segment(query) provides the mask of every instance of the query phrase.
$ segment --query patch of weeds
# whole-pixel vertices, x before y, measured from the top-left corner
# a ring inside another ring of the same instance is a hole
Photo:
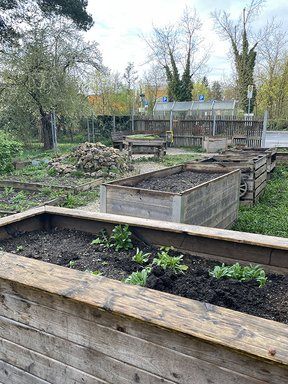
[[[84,172],[80,170],[75,170],[73,171],[69,174],[73,177],[85,177]]]
[[[9,197],[10,194],[11,196],[14,192],[14,188],[12,187],[5,187],[3,192],[2,193],[3,196],[5,197]]]
[[[242,267],[238,262],[228,267],[223,262],[221,266],[215,266],[213,270],[209,272],[209,275],[217,279],[228,278],[240,281],[245,282],[255,279],[259,283],[259,287],[263,287],[267,282],[267,278],[265,272],[259,265],[253,266],[251,265]]]
[[[162,160],[161,158],[161,163],[168,167],[171,166],[172,166],[185,163],[185,162],[192,161],[198,159],[199,159],[199,155],[191,152],[191,154],[187,154],[169,155],[163,156]]]
[[[75,208],[80,207],[86,205],[91,202],[95,202],[99,197],[99,188],[95,188],[94,190],[88,191],[80,192],[76,194],[69,193],[66,198],[65,202],[63,204],[64,207],[69,208]]]
[[[21,191],[17,193],[11,200],[12,203],[17,204],[18,204],[25,201],[26,199],[26,195],[24,191]]]
[[[48,176],[54,177],[57,176],[57,172],[55,168],[49,168],[47,171]]]

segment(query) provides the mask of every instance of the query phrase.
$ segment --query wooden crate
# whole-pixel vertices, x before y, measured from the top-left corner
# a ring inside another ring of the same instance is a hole
[[[103,184],[100,187],[100,210],[101,212],[168,221],[224,228],[231,226],[237,217],[239,202],[240,180],[240,171],[236,170],[223,169],[222,167],[210,167],[210,165],[198,164],[185,164],[139,175]],[[187,190],[180,193],[176,193],[142,189],[134,186],[141,181],[153,178],[163,178],[184,171],[191,171],[203,173],[226,173],[214,179]]]
[[[264,192],[267,182],[267,154],[258,154],[236,151],[238,152],[230,152],[209,157],[199,161],[208,164],[212,164],[216,167],[222,166],[224,170],[225,168],[234,169],[241,169],[240,204],[252,205],[256,203]]]
[[[288,382],[288,325],[219,307],[209,304],[123,283],[109,279],[0,251],[0,291],[1,297],[0,316],[0,382],[4,384],[61,384],[65,383],[108,384],[140,383],[167,384],[265,384],[284,384]],[[102,214],[94,215],[81,211],[49,207],[29,211],[0,220],[0,240],[10,237],[19,232],[53,228],[73,228],[95,234],[104,228],[109,231],[117,224],[126,224],[147,242],[156,245],[170,244],[183,252],[198,253],[217,260],[262,264],[266,270],[277,268],[284,273],[288,273],[288,248],[287,239],[202,227]]]
[[[277,153],[277,148],[266,148],[248,147],[244,147],[239,150],[244,152],[244,153],[255,154],[262,154],[267,155],[267,168],[268,178],[270,178],[270,174],[274,169],[276,165],[276,158],[278,158]],[[225,153],[234,152],[238,152],[240,151],[236,149],[237,150],[233,150],[225,151]]]

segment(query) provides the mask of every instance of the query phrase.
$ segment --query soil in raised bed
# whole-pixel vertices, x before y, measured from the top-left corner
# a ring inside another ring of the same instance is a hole
[[[220,176],[226,173],[209,173],[188,171],[184,171],[175,174],[163,177],[152,177],[146,180],[144,180],[134,185],[134,187],[145,189],[162,191],[169,192],[180,193],[184,191],[194,187],[200,184],[207,182]]]
[[[165,271],[159,267],[154,267],[148,279],[147,287],[220,306],[257,316],[288,324],[288,313],[287,309],[288,295],[288,275],[268,274],[268,283],[260,289],[256,281],[242,282],[230,279],[215,279],[208,274],[219,262],[191,255],[184,255],[184,262],[188,267],[187,272],[176,274],[170,270]],[[150,263],[157,254],[157,249],[152,246],[142,243],[137,240],[133,241],[134,248],[128,251],[117,252],[112,248],[106,249],[101,245],[90,245],[96,236],[75,230],[61,229],[55,228],[49,232],[45,231],[37,231],[20,235],[15,238],[0,241],[1,250],[48,262],[88,272],[100,271],[104,276],[119,280],[127,278],[131,273],[143,268],[132,260],[137,246],[145,252],[151,252]],[[176,251],[170,253],[177,255]]]

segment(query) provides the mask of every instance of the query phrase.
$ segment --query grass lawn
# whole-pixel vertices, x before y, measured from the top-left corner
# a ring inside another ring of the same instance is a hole
[[[239,231],[254,233],[284,237],[288,237],[288,166],[280,166],[275,169],[270,180],[267,185],[264,193],[259,202],[253,207],[241,206],[240,209],[238,219],[232,229]]]

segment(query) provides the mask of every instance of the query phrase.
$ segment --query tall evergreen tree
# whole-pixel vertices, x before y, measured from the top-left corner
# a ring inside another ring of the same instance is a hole
[[[192,77],[191,72],[190,56],[191,54],[192,53],[188,52],[186,64],[181,80],[181,93],[179,99],[179,101],[191,101],[192,99],[192,94],[193,86],[191,78]]]
[[[247,95],[248,90],[248,86],[253,85],[254,91],[251,98],[249,112],[253,111],[255,103],[256,91],[254,80],[254,71],[256,59],[256,50],[257,43],[253,45],[253,47],[249,49],[249,44],[247,36],[245,17],[245,9],[244,11],[243,22],[242,45],[242,49],[239,49],[235,41],[232,41],[232,46],[234,55],[235,65],[237,73],[237,85],[240,98],[240,104],[244,112],[248,111],[248,107],[249,103]]]

